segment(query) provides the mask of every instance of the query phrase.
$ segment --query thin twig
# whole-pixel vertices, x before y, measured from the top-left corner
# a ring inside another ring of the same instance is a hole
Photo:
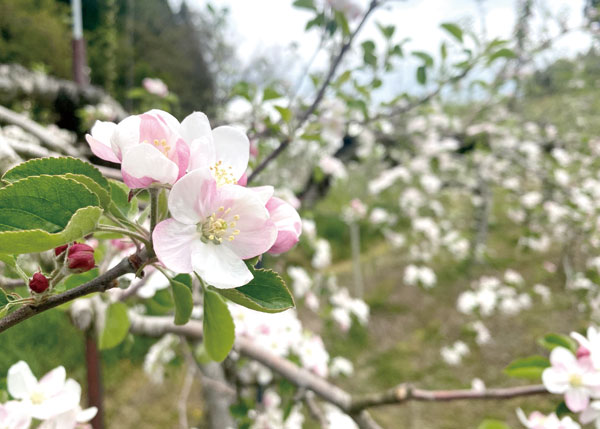
[[[117,286],[116,279],[124,274],[137,272],[147,259],[146,251],[143,251],[139,254],[135,254],[129,257],[125,258],[114,267],[105,273],[86,283],[57,295],[50,296],[48,299],[38,304],[32,304],[24,306],[9,314],[0,320],[0,333],[34,316],[43,312],[79,298],[97,292],[103,292]]]
[[[337,55],[332,62],[326,77],[320,87],[311,105],[300,115],[296,124],[296,128],[300,128],[309,117],[315,112],[322,100],[343,58],[350,48],[355,38],[371,14],[380,4],[380,0],[372,0],[367,10],[364,14],[361,20],[357,26],[342,45]],[[288,147],[292,139],[288,137],[282,140],[277,148],[266,157],[254,170],[248,178],[248,184],[252,181],[276,158]]]

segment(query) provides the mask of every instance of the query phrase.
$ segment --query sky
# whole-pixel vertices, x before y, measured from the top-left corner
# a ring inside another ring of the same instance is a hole
[[[392,2],[392,6],[376,11],[361,33],[355,46],[359,46],[361,40],[369,38],[377,40],[381,37],[375,23],[393,24],[397,27],[395,37],[400,40],[408,36],[411,40],[406,47],[412,50],[423,50],[433,53],[439,52],[439,44],[449,36],[438,26],[444,22],[456,22],[471,26],[476,32],[481,32],[484,24],[488,39],[509,38],[515,25],[517,0],[405,0]],[[238,58],[245,64],[258,55],[265,54],[284,56],[291,52],[290,45],[297,42],[297,54],[304,63],[308,63],[318,44],[318,35],[314,32],[304,32],[305,25],[312,13],[291,7],[294,0],[212,0],[213,4],[230,8],[230,40],[237,49]],[[580,26],[583,22],[582,13],[585,0],[536,0],[536,5],[541,5],[554,15],[560,14],[568,17],[567,22],[570,27]],[[589,48],[590,43],[589,36],[577,32],[562,38],[548,57],[571,55]],[[312,67],[317,69],[325,67],[328,59],[323,55],[316,59]],[[207,0],[187,0],[189,7],[202,9]],[[537,12],[532,25],[539,31],[544,21]],[[403,85],[414,85],[414,74],[412,70],[404,79]],[[353,0],[365,8],[369,0]],[[170,0],[175,7],[183,0]],[[404,67],[414,69],[414,64],[407,63]]]

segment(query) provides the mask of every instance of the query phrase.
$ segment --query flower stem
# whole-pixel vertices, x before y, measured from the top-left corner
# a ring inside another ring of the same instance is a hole
[[[100,224],[96,229],[97,232],[103,232],[116,233],[128,236],[132,238],[142,242],[148,247],[150,247],[150,243],[148,238],[136,232],[123,228],[108,225]]]

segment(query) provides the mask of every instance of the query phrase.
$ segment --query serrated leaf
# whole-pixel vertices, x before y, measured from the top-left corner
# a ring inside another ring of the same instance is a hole
[[[116,302],[109,305],[105,315],[105,324],[99,339],[99,348],[102,350],[113,348],[120,344],[125,338],[129,332],[130,322],[127,312],[127,306],[121,302]]]
[[[551,350],[557,347],[563,347],[575,353],[577,349],[577,345],[575,341],[571,338],[565,335],[559,334],[555,334],[551,333],[538,340],[538,344],[547,349]]]
[[[82,184],[74,180],[58,176],[35,176],[20,180],[0,189],[0,253],[15,254],[41,252],[83,237],[93,231],[102,213],[97,196]]]
[[[6,172],[1,180],[12,183],[28,177],[44,175],[59,176],[65,176],[74,179],[87,186],[90,190],[98,195],[101,204],[104,208],[108,207],[110,199],[110,188],[108,180],[101,174],[99,170],[89,163],[72,157],[60,157],[56,158],[40,158],[27,161],[16,166]]]
[[[442,23],[440,26],[449,33],[460,42],[462,43],[463,41],[463,32],[461,28],[457,25],[453,23]]]
[[[289,123],[291,121],[292,115],[292,114],[291,110],[285,107],[281,106],[274,106],[275,109],[280,113],[281,117],[284,121]]]
[[[246,285],[237,288],[227,289],[213,289],[228,299],[242,306],[258,311],[268,313],[276,313],[284,311],[295,306],[293,297],[282,278],[272,270],[258,269],[252,271],[255,278]]]
[[[170,279],[175,307],[175,317],[174,321],[176,325],[183,325],[187,323],[191,316],[193,308],[193,298],[191,290],[191,277],[189,286],[181,281],[176,278]]]
[[[281,98],[282,94],[278,92],[278,91],[271,87],[268,87],[264,89],[262,98],[264,102],[265,101]]]
[[[505,422],[499,420],[491,419],[485,419],[478,427],[478,429],[510,429],[510,425],[509,427]]]
[[[218,294],[210,289],[205,289],[204,300],[203,329],[205,347],[207,352],[212,359],[218,362],[223,361],[227,356],[233,345],[235,338],[235,327],[230,313],[226,304]]]
[[[531,357],[517,359],[509,364],[504,371],[507,375],[517,378],[534,379],[540,379],[544,369],[550,366],[550,362],[546,357],[540,356],[529,356]]]
[[[422,85],[424,85],[426,82],[427,78],[426,69],[424,65],[417,68],[416,75],[417,81]]]

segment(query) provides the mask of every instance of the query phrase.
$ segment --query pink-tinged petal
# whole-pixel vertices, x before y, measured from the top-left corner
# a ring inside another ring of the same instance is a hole
[[[169,195],[168,204],[171,216],[178,221],[185,224],[196,224],[212,214],[217,191],[217,186],[214,179],[208,170],[202,169],[198,169],[189,173],[175,183]]]
[[[31,422],[31,416],[27,406],[23,403],[18,401],[9,401],[4,404],[0,404],[0,423],[11,429],[29,429]]]
[[[174,133],[180,134],[181,125],[177,119],[171,114],[165,111],[158,109],[152,109],[144,114],[151,115],[157,117],[160,121]]]
[[[235,221],[235,226],[231,228],[239,231],[232,241],[226,240],[222,244],[230,247],[241,259],[248,259],[259,255],[267,251],[273,244],[277,236],[277,229],[270,219],[268,212],[263,203],[253,190],[236,185],[225,185],[219,188],[220,193],[219,198],[221,205],[230,210],[225,218],[228,222]],[[236,220],[235,215],[240,217]]]
[[[123,154],[122,167],[122,171],[135,179],[150,178],[157,182],[173,184],[177,179],[179,172],[178,166],[172,161],[165,157],[162,152],[152,145],[146,144],[142,144],[128,148]]]
[[[274,190],[273,186],[266,185],[266,186],[253,187],[249,188],[248,189],[252,190],[261,200],[261,201],[265,206],[272,197],[274,192]]]
[[[78,412],[76,417],[76,421],[79,423],[86,423],[93,419],[96,415],[98,411],[99,410],[95,407],[92,407],[85,409]]]
[[[212,133],[209,121],[206,115],[201,112],[193,112],[184,119],[181,124],[181,129],[180,133],[187,143],[191,144],[194,140],[202,138],[207,140],[208,142],[212,143]]]
[[[101,159],[111,162],[117,163],[121,162],[117,156],[114,153],[111,146],[106,145],[95,139],[88,133],[85,137],[94,155]]]
[[[62,429],[66,428],[71,429],[76,429],[77,425],[76,414],[76,410],[72,410],[55,416],[45,421],[40,425],[38,429]]]
[[[600,417],[600,411],[599,411],[593,406],[594,402],[584,410],[582,412],[579,417],[579,419],[582,424],[586,424],[590,423],[594,421]]]
[[[276,240],[273,246],[269,249],[269,253],[278,254],[286,252],[292,248],[299,240],[302,228],[302,222],[300,217],[296,210],[288,203],[278,198],[274,197],[269,200],[266,206],[272,220],[276,225],[278,232]]]
[[[551,367],[544,370],[542,374],[542,379],[544,386],[550,393],[561,394],[565,392],[569,387],[569,374],[565,371],[559,371]]]
[[[187,143],[182,139],[178,139],[175,145],[175,151],[171,154],[170,159],[178,166],[179,170],[177,180],[183,177],[186,173],[188,169],[190,158],[190,149]]]
[[[575,412],[579,412],[584,410],[588,406],[589,402],[589,396],[585,389],[575,388],[567,391],[565,395],[565,402],[567,406],[571,411]]]
[[[140,136],[139,142],[144,142],[151,143],[157,140],[165,140],[170,146],[175,144],[176,141],[179,137],[179,123],[173,116],[165,112],[161,111],[155,109],[141,115],[140,116],[139,132]]]
[[[110,147],[111,143],[110,143],[112,135],[117,127],[116,123],[105,121],[101,121],[97,120],[92,127],[90,133],[92,137],[104,145]]]
[[[248,177],[246,172],[245,171],[239,179],[237,183],[238,185],[242,186],[246,186],[248,181]]]
[[[235,254],[232,250],[223,245],[218,245],[211,243],[204,243],[198,240],[194,243],[192,253],[192,264],[195,272],[205,281],[212,286],[223,289],[239,287],[244,285],[251,281],[253,277],[251,273],[241,258]]]
[[[39,388],[43,390],[46,396],[53,396],[59,393],[64,387],[66,379],[66,371],[63,366],[59,366],[42,377],[39,381]]]
[[[9,394],[16,399],[22,399],[27,398],[37,385],[37,380],[31,371],[27,363],[23,361],[20,361],[10,367],[7,376],[7,385]]]
[[[242,131],[230,126],[223,126],[215,128],[212,132],[217,161],[222,160],[224,164],[232,166],[231,172],[237,181],[247,169],[249,158],[249,149],[250,145],[248,137]]]
[[[213,142],[205,137],[201,137],[192,141],[190,145],[190,161],[188,170],[191,171],[197,169],[207,169],[215,164],[216,160],[215,148]]]
[[[128,174],[122,169],[121,171],[124,183],[130,188],[132,189],[145,188],[149,186],[156,181],[149,177],[136,178]]]
[[[116,127],[111,137],[111,146],[115,155],[121,160],[123,159],[123,154],[127,148],[140,144],[140,135],[139,131],[140,127],[140,116],[129,116],[121,121]]]
[[[152,236],[154,249],[159,260],[165,267],[177,273],[191,273],[193,270],[191,261],[192,243],[199,238],[195,225],[189,225],[181,223],[174,219],[168,219],[159,223],[155,228]]]

